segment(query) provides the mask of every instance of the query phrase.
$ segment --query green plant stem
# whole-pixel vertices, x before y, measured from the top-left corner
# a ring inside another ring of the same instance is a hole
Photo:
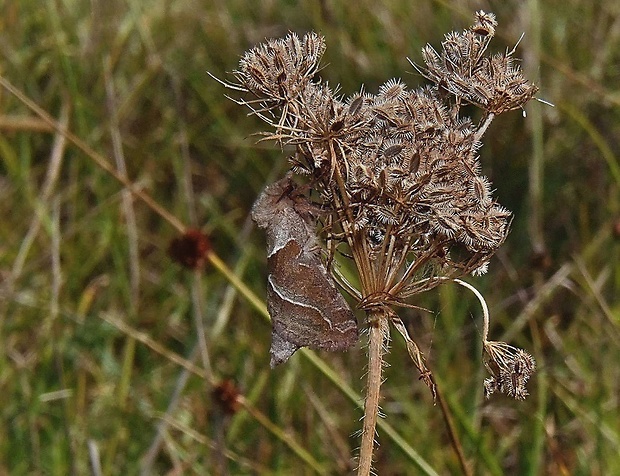
[[[544,128],[540,102],[533,101],[528,113],[529,124],[531,128],[532,148],[531,160],[529,166],[529,233],[533,251],[537,253],[544,252],[545,248],[544,235],[544,209],[543,205],[544,179],[544,151],[543,132]],[[539,0],[530,0],[528,3],[530,20],[529,27],[532,37],[531,41],[534,47],[529,49],[526,58],[534,81],[539,82],[541,39],[541,14]]]
[[[108,159],[94,150],[78,137],[67,129],[52,117],[32,100],[5,78],[0,75],[0,85],[16,97],[42,120],[49,125],[85,154],[92,160],[103,170],[107,172],[135,196],[181,233],[186,231],[185,225],[171,213],[154,200],[150,195],[139,188],[128,178],[117,170],[113,165],[109,163]]]
[[[274,435],[283,442],[301,459],[318,474],[328,474],[326,469],[304,448],[299,444],[277,425],[267,418],[263,413],[259,411],[250,403],[241,396],[237,398],[241,406],[252,415],[253,418]]]
[[[209,379],[213,377],[205,370],[197,366],[192,362],[169,350],[159,343],[150,338],[148,334],[136,330],[118,318],[101,313],[99,317],[125,334],[131,339],[127,344],[132,346],[126,352],[126,363],[135,356],[135,342],[141,342],[152,350],[204,380],[213,386],[215,382]],[[249,401],[240,394],[237,398],[242,408],[248,412],[255,420],[284,444],[297,456],[311,467],[317,474],[326,474],[325,467],[315,459],[298,443],[272,422]],[[123,385],[119,391],[121,398],[126,398],[126,385]],[[109,455],[115,455],[118,441],[114,439],[115,447],[108,451]],[[112,457],[108,456],[108,467],[112,466]]]
[[[382,378],[383,356],[385,349],[384,345],[389,331],[387,317],[383,311],[370,312],[368,318],[369,326],[368,349],[368,366],[362,435],[357,476],[367,476],[371,472],[376,427],[379,409],[380,389]]]

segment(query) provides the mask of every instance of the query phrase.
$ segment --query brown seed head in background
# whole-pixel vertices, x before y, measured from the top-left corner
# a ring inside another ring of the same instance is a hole
[[[239,391],[232,380],[223,380],[214,388],[212,394],[214,399],[221,407],[226,414],[233,415],[239,410]]]
[[[207,235],[196,229],[188,229],[185,234],[172,240],[168,248],[168,253],[171,258],[178,263],[186,267],[194,269],[199,269],[203,268],[206,262],[206,256],[211,247]]]
[[[613,222],[612,226],[612,230],[614,238],[619,239],[620,239],[620,218],[618,218]]]

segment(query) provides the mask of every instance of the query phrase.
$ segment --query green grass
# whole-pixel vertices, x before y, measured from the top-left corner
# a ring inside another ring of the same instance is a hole
[[[226,90],[205,72],[225,79],[245,50],[265,38],[314,29],[326,36],[325,77],[348,95],[364,83],[370,92],[390,77],[401,77],[412,87],[422,83],[405,58],[420,62],[420,49],[427,41],[437,46],[447,31],[467,27],[476,8],[496,12],[500,24],[492,48],[512,47],[523,31],[526,35],[518,49],[529,77],[539,77],[540,97],[556,105],[528,104],[526,118],[516,111],[495,120],[480,155],[500,202],[515,213],[511,234],[483,278],[469,278],[486,296],[492,313],[491,338],[503,338],[534,353],[540,369],[528,386],[532,397],[524,402],[482,397],[481,314],[476,299],[459,286],[444,286],[412,303],[434,310],[434,316],[405,309],[401,315],[421,345],[446,399],[466,456],[476,474],[620,474],[620,141],[620,9],[615,2],[463,2],[435,1],[347,2],[148,1],[3,0],[0,21],[0,74],[58,121],[66,110],[68,129],[185,226],[198,227],[210,235],[214,253],[227,268],[210,265],[199,275],[173,264],[165,250],[179,231],[158,213],[135,197],[85,152],[66,141],[3,87],[0,93],[0,474],[89,474],[93,460],[104,474],[164,474],[171,471],[186,474],[345,474],[352,469],[361,412],[356,402],[362,389],[366,357],[363,345],[345,354],[301,353],[276,370],[269,370],[270,327],[263,315],[266,271],[264,238],[247,218],[253,201],[266,183],[283,174],[286,166],[281,151],[250,136],[263,126],[224,96]],[[377,474],[458,474],[459,468],[443,419],[407,355],[404,343],[395,335],[382,388],[386,427],[378,429]],[[212,396],[213,384],[231,378],[243,396],[244,406],[233,416],[226,415]]]

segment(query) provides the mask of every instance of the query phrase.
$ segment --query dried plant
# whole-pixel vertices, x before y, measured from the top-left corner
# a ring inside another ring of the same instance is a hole
[[[311,260],[317,269],[324,266],[355,300],[358,308],[366,312],[369,340],[369,360],[364,423],[358,474],[370,474],[383,358],[389,338],[389,322],[404,337],[409,352],[424,381],[435,395],[435,384],[421,352],[393,308],[410,305],[410,297],[456,279],[465,275],[485,273],[491,257],[506,239],[512,214],[493,199],[489,180],[482,175],[478,154],[481,138],[496,115],[522,107],[538,89],[524,78],[512,51],[491,56],[486,52],[497,25],[493,14],[477,12],[475,24],[467,30],[446,35],[439,53],[429,45],[422,50],[425,67],[413,66],[433,84],[410,91],[400,79],[389,79],[374,95],[362,89],[346,99],[317,76],[325,46],[324,38],[312,32],[300,38],[294,32],[281,39],[271,39],[245,53],[234,75],[238,83],[225,85],[249,95],[235,100],[272,127],[264,136],[296,151],[289,159],[292,172],[305,177],[303,190],[317,204],[313,223],[307,220],[326,245],[326,261]],[[526,352],[501,343],[487,341],[488,313],[485,308],[484,362],[493,376],[484,383],[486,396],[498,390],[518,399],[526,396],[525,384],[535,368],[534,359]],[[358,272],[358,283],[350,282],[338,270],[337,260],[351,258]],[[475,105],[484,111],[478,123],[460,114],[463,105]],[[266,224],[268,235],[282,235],[282,221],[281,217]],[[309,301],[329,321],[329,312],[318,295]],[[301,312],[289,320],[317,319]],[[281,188],[282,203],[292,203],[288,192]],[[302,339],[295,346],[312,345],[312,339]],[[270,267],[271,277],[284,271]],[[288,204],[292,212],[284,212],[301,223]],[[282,316],[274,316],[281,324]],[[295,265],[295,255],[289,265]]]

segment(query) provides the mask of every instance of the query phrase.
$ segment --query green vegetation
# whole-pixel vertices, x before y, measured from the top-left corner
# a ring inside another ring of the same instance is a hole
[[[532,396],[521,402],[495,395],[484,401],[480,306],[476,298],[458,285],[445,285],[417,297],[414,303],[434,313],[405,309],[399,314],[420,346],[436,378],[464,455],[474,474],[620,474],[620,114],[620,6],[615,2],[463,2],[394,0],[390,2],[195,1],[3,0],[0,24],[0,207],[0,474],[211,474],[347,474],[354,466],[366,358],[364,345],[342,354],[300,352],[275,370],[269,370],[270,329],[264,310],[266,263],[264,237],[248,218],[251,205],[265,185],[282,176],[287,166],[274,146],[251,136],[265,126],[223,96],[228,92],[206,73],[225,79],[245,50],[266,38],[315,29],[327,38],[324,77],[348,96],[363,83],[370,92],[391,77],[402,77],[412,88],[423,82],[405,58],[420,63],[420,49],[428,42],[438,47],[446,31],[468,27],[473,12],[481,7],[498,15],[498,35],[490,48],[512,47],[525,32],[517,51],[527,75],[541,87],[537,96],[556,105],[529,102],[525,119],[517,110],[494,120],[480,152],[484,172],[491,179],[499,202],[514,212],[511,232],[484,277],[466,278],[484,294],[492,315],[490,338],[507,341],[533,352],[539,369],[527,386]],[[443,417],[410,360],[404,342],[396,337],[387,356],[379,437],[375,467],[378,474],[459,474],[460,466]],[[203,272],[193,272],[173,262],[166,251],[182,227],[199,228],[210,236],[212,250]],[[75,146],[9,91],[9,81],[87,146]],[[240,395],[233,409],[221,403],[237,391]],[[105,156],[117,179],[98,160]]]

